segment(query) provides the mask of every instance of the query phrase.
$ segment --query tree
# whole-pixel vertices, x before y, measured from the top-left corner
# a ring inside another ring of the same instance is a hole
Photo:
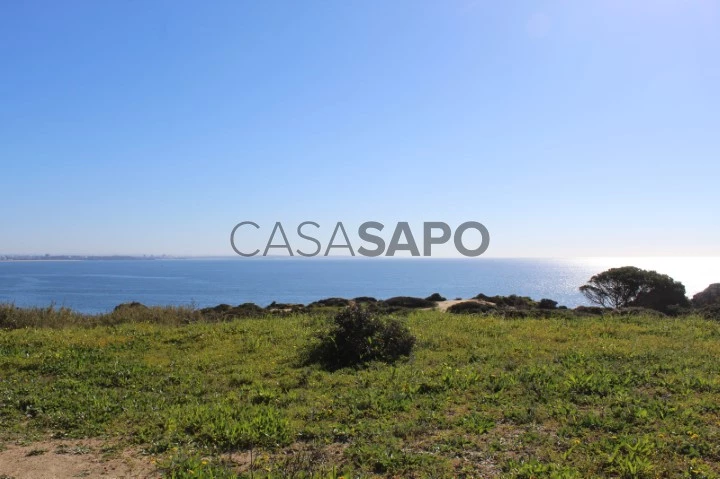
[[[635,267],[628,266],[619,268],[613,268],[599,274],[592,276],[588,283],[580,287],[581,293],[590,301],[601,306],[606,307],[619,308],[628,306],[646,286],[646,278],[645,271]]]
[[[667,314],[676,313],[678,308],[686,308],[690,306],[690,301],[687,299],[685,286],[681,283],[673,280],[671,277],[653,272],[649,272],[649,283],[650,289],[639,293],[635,300],[631,302],[630,306],[641,307],[653,309]]]
[[[593,276],[586,284],[580,287],[580,291],[592,302],[604,307],[621,308],[631,306],[641,306],[666,312],[669,306],[677,305],[683,307],[688,305],[688,301],[685,295],[685,287],[679,282],[674,281],[671,277],[657,273],[630,266],[614,268]]]

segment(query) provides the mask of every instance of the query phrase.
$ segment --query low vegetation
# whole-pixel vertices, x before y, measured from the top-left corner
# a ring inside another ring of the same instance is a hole
[[[136,450],[157,467],[158,475],[174,478],[294,477],[336,478],[340,477],[675,478],[713,478],[720,472],[720,323],[693,314],[674,317],[640,313],[593,314],[551,309],[542,310],[547,317],[512,319],[499,311],[457,315],[431,310],[415,310],[399,318],[352,309],[337,314],[333,300],[325,312],[319,305],[311,313],[265,312],[236,318],[222,310],[204,313],[193,309],[124,307],[104,316],[86,317],[65,309],[24,309],[0,307],[0,438],[6,444],[78,438],[100,438],[118,450]],[[415,342],[399,354],[355,355],[352,361],[344,358],[346,333],[373,345],[389,331]],[[332,340],[337,348],[329,348],[335,367],[308,360],[307,349]]]
[[[352,306],[337,314],[328,329],[319,332],[316,337],[317,341],[310,344],[307,349],[307,363],[318,363],[330,370],[334,370],[351,366],[358,366],[373,361],[380,361],[391,363],[404,356],[409,356],[415,343],[416,339],[402,322],[396,318],[388,317],[383,318],[366,309],[356,306]]]

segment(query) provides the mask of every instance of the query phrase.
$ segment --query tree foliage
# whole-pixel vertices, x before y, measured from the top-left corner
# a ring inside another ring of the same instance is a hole
[[[637,295],[647,287],[646,282],[646,277],[644,270],[635,267],[627,266],[628,267],[613,268],[593,276],[586,284],[580,287],[581,293],[590,301],[601,306],[606,307],[619,308],[628,306],[637,296]]]
[[[653,279],[652,284],[649,290],[639,293],[636,299],[632,302],[630,306],[651,309],[665,313],[674,315],[680,312],[680,308],[687,308],[691,305],[686,295],[686,291],[683,284],[674,280],[666,275],[659,275]]]
[[[689,303],[685,293],[685,287],[679,282],[675,281],[669,276],[631,266],[613,268],[592,277],[580,290],[589,301],[604,307],[623,308],[632,306],[650,308],[660,311],[667,312],[670,306],[686,307]]]

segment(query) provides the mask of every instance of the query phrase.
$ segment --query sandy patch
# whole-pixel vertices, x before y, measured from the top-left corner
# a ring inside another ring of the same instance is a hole
[[[438,302],[436,308],[437,309],[444,312],[448,310],[447,309],[456,304],[466,302],[473,302],[490,306],[495,306],[495,304],[490,302],[474,299],[462,299],[458,300],[450,300]]]

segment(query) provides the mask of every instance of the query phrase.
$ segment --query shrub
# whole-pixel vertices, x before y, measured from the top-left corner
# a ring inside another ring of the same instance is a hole
[[[204,308],[200,310],[203,315],[208,314],[222,314],[226,313],[232,309],[231,305],[222,303],[213,307]]]
[[[116,312],[121,312],[131,310],[147,311],[149,308],[141,303],[137,302],[131,302],[129,303],[123,303],[116,306],[113,311]]]
[[[332,297],[334,298],[329,298],[316,301],[307,305],[310,307],[323,307],[321,306],[330,307],[345,307],[350,304],[350,300],[342,298]]]
[[[705,290],[694,295],[692,299],[692,303],[694,307],[699,308],[712,305],[720,305],[720,283],[710,284]]]
[[[653,309],[641,307],[624,307],[612,311],[611,314],[615,315],[626,316],[665,316],[665,314],[659,311]]]
[[[474,299],[490,302],[495,304],[499,307],[512,307],[520,309],[530,309],[536,307],[538,304],[529,297],[513,295],[507,296],[487,296],[481,293],[477,295]]]
[[[704,307],[700,310],[700,314],[705,318],[711,320],[720,321],[720,304],[713,304]]]
[[[254,316],[263,314],[263,309],[259,306],[253,303],[244,303],[237,306],[230,311],[232,313],[239,316],[247,316],[252,315]]]
[[[480,314],[495,310],[495,307],[486,303],[475,301],[467,301],[455,304],[449,307],[447,311],[453,314]]]
[[[605,308],[597,306],[579,306],[574,309],[575,312],[590,315],[602,315],[612,310],[609,308]]]
[[[310,362],[319,362],[329,369],[338,369],[343,367],[359,365],[371,361],[393,362],[401,357],[410,354],[416,340],[407,327],[397,319],[391,318],[381,318],[365,309],[354,306],[350,306],[336,315],[330,328],[318,336],[319,342],[310,349],[308,358]]]
[[[498,311],[498,314],[507,319],[541,318],[548,318],[552,317],[553,313],[549,310],[533,309],[522,309],[506,308]]]
[[[283,303],[278,303],[274,301],[264,309],[269,312],[295,313],[299,313],[305,311],[305,307],[303,304]]]
[[[112,312],[92,315],[79,313],[64,307],[57,308],[53,305],[46,307],[18,308],[11,304],[0,304],[0,329],[38,328],[42,327],[53,328],[76,327],[83,327],[87,328],[105,325],[105,326],[139,322],[148,323],[180,325],[193,323],[202,319],[200,312],[188,307],[176,307],[172,306],[162,307],[146,307],[137,302],[135,307],[129,305],[116,307]]]
[[[379,301],[375,298],[373,297],[364,296],[360,296],[362,297],[357,297],[353,299],[354,302],[359,303],[375,303]]]
[[[427,301],[437,302],[446,301],[446,298],[442,296],[438,293],[433,293],[433,294],[426,298],[424,299]]]
[[[258,317],[264,314],[264,309],[253,303],[244,303],[234,307],[227,304],[221,304],[213,307],[201,309],[200,312],[205,319],[214,320],[227,320],[237,318]]]
[[[558,303],[555,301],[550,299],[544,298],[543,297],[538,304],[538,308],[543,309],[556,309]]]
[[[431,308],[435,306],[434,302],[426,299],[421,298],[400,296],[401,297],[396,297],[390,298],[384,301],[385,304],[391,307],[397,307],[415,309],[427,308]]]
[[[666,307],[663,311],[658,311],[665,315],[678,317],[677,316],[689,315],[693,313],[692,307],[686,304],[682,305],[674,304],[676,305],[670,305]]]

